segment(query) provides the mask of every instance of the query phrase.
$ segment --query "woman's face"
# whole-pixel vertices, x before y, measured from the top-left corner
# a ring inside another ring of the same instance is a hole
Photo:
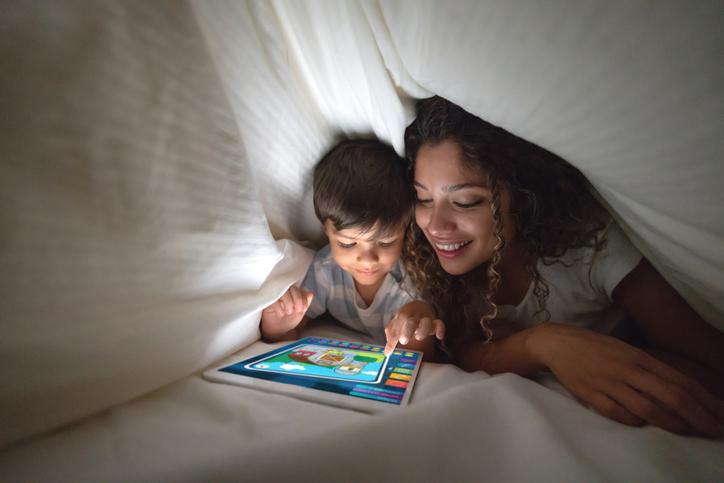
[[[492,192],[487,186],[487,175],[481,170],[475,170],[464,164],[462,148],[453,140],[446,140],[435,145],[422,145],[416,157],[414,182],[418,200],[415,211],[416,221],[435,251],[444,270],[454,276],[467,273],[490,259],[498,242],[495,233],[495,223],[490,207]],[[503,236],[507,242],[511,239],[514,232],[509,213],[509,192],[500,186],[500,211],[503,221]]]

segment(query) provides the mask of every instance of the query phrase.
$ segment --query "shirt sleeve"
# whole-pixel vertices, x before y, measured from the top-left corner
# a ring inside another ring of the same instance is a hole
[[[329,293],[330,283],[330,274],[325,272],[325,268],[323,262],[324,259],[318,253],[313,260],[301,284],[301,287],[312,292],[314,296],[310,305],[305,315],[311,319],[317,318],[327,310],[327,301]]]
[[[609,226],[606,233],[606,245],[601,251],[595,254],[591,271],[591,281],[596,289],[607,296],[611,301],[613,291],[623,278],[634,269],[643,257],[641,253],[635,248],[623,231],[617,224],[612,222]]]
[[[389,292],[386,296],[383,312],[383,318],[385,324],[389,322],[399,310],[403,306],[411,301],[419,299],[419,294],[411,282],[410,277],[406,275],[400,263],[394,271],[393,276],[394,281]]]

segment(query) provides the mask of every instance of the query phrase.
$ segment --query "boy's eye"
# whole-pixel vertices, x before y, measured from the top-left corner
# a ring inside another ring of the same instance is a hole
[[[355,246],[356,244],[356,242],[354,242],[346,244],[339,241],[337,243],[339,247],[345,249],[349,249]]]
[[[390,241],[382,242],[383,241],[378,242],[378,245],[383,248],[385,248],[393,246],[396,242],[398,240],[394,240]]]

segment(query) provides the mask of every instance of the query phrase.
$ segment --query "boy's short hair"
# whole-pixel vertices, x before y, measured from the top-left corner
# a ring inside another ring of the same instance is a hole
[[[408,171],[406,162],[398,156],[392,147],[377,140],[368,139],[344,140],[334,146],[319,162],[314,169],[313,194],[315,213],[323,225],[328,218],[337,230],[353,227],[368,230],[375,228],[377,235],[382,236],[392,232],[402,224],[406,226],[411,218],[414,205],[414,195],[411,183],[408,179]]]

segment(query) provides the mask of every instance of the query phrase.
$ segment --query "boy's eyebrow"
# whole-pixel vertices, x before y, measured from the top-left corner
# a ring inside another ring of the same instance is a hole
[[[443,187],[443,191],[448,192],[453,192],[468,188],[480,188],[488,190],[489,188],[485,185],[470,183],[461,183],[463,184],[450,185]],[[427,187],[416,181],[414,183],[415,186],[425,190],[429,191]]]
[[[372,237],[364,239],[361,240],[363,241],[370,242],[374,242],[380,238],[384,240],[386,240],[391,239],[396,241],[397,237],[376,237],[372,236]],[[351,236],[344,235],[338,232],[337,231],[337,236],[348,240],[355,241],[359,240],[362,238],[349,237]]]

